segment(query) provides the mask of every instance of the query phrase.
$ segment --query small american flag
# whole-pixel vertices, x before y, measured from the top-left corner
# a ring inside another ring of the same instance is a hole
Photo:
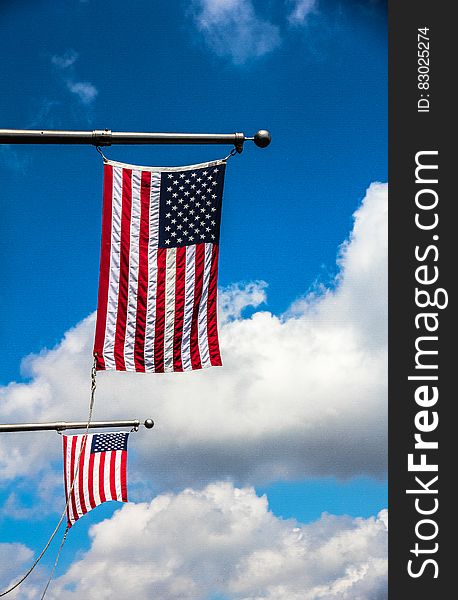
[[[104,166],[104,195],[102,225],[102,243],[97,320],[94,350],[98,370],[162,372],[186,371],[221,365],[217,325],[217,276],[221,206],[226,162],[222,160],[183,167],[140,167],[107,161]]]
[[[63,436],[64,472],[65,490],[67,499],[76,473],[76,481],[67,506],[67,518],[69,528],[78,519],[89,511],[105,501],[112,500],[127,502],[127,449],[128,433],[121,432],[83,435]],[[77,467],[78,456],[80,456],[78,472]]]

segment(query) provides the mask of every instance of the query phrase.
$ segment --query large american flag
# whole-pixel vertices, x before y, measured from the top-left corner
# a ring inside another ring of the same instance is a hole
[[[219,237],[225,160],[180,167],[141,167],[108,161],[104,164],[104,191],[101,260],[97,320],[94,351],[98,370],[153,372],[186,371],[221,365],[217,325],[217,282]]]
[[[127,449],[128,433],[122,432],[89,434],[63,436],[64,474],[65,490],[67,500],[76,474],[76,479],[67,508],[67,519],[69,528],[82,516],[92,509],[106,501],[113,500],[127,502]]]

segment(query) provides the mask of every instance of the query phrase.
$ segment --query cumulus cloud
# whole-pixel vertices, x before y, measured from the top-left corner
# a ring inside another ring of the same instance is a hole
[[[279,28],[257,15],[251,0],[192,0],[192,11],[197,28],[203,35],[210,48],[220,56],[230,57],[235,64],[242,64],[251,59],[258,58],[270,52],[279,46],[281,42]]]
[[[279,519],[269,512],[266,496],[258,497],[252,487],[240,489],[226,483],[215,483],[199,491],[187,489],[178,494],[164,494],[147,503],[126,505],[111,518],[91,527],[90,534],[92,541],[90,549],[78,560],[53,585],[50,596],[58,599],[132,597],[140,599],[159,598],[163,600],[198,600],[221,594],[232,600],[372,600],[386,598],[387,532],[383,519],[373,517],[368,519],[332,516],[325,514],[316,522],[304,525],[292,520]]]
[[[234,319],[240,319],[244,310],[248,307],[256,308],[267,301],[266,289],[269,285],[263,281],[257,281],[244,284],[233,284],[219,291],[218,302],[220,314],[219,322],[222,324]]]
[[[300,25],[304,24],[306,21],[308,16],[314,12],[317,4],[317,0],[290,0],[289,4],[292,5],[290,14],[288,15],[288,19],[290,23]]]
[[[58,70],[69,92],[75,95],[76,97],[82,104],[87,105],[91,104],[95,99],[98,94],[97,88],[91,83],[87,81],[80,81],[76,74],[75,64],[79,58],[79,54],[73,50],[68,50],[62,55],[53,55],[51,58],[51,62]]]
[[[350,477],[356,475],[385,476],[386,466],[386,442],[387,212],[387,187],[383,184],[372,184],[355,216],[354,228],[338,254],[339,272],[333,284],[296,301],[286,315],[276,316],[258,307],[248,319],[241,316],[244,305],[256,306],[265,299],[265,284],[260,282],[241,287],[233,286],[221,293],[221,336],[224,366],[201,372],[162,375],[107,372],[99,374],[94,419],[154,417],[156,428],[133,436],[130,469],[131,483],[142,480],[154,481],[155,490],[205,484],[214,480],[230,478],[239,483],[259,484],[274,480],[322,476]],[[31,381],[24,383],[13,383],[1,389],[0,418],[5,421],[85,420],[89,391],[89,375],[94,328],[94,314],[66,334],[59,347],[25,360],[24,369]],[[0,476],[13,478],[49,468],[50,458],[60,462],[60,438],[31,432],[25,441],[23,434],[9,434],[8,441],[0,438]]]

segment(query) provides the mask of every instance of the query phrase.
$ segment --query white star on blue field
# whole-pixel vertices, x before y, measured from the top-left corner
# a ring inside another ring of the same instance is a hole
[[[63,3],[24,0],[0,6],[3,93],[0,97],[1,128],[225,133],[244,132],[248,137],[264,127],[272,132],[272,145],[262,150],[247,140],[242,154],[231,157],[227,162],[221,216],[219,285],[229,325],[222,339],[223,366],[219,374],[175,374],[190,409],[189,421],[181,420],[184,400],[171,387],[169,404],[151,393],[151,409],[137,387],[118,418],[159,418],[155,429],[130,435],[128,477],[133,502],[147,502],[162,494],[182,494],[185,488],[200,490],[214,482],[228,482],[235,487],[253,486],[258,496],[265,495],[277,523],[291,518],[304,525],[320,519],[323,513],[368,519],[387,507],[386,461],[383,434],[360,434],[368,450],[359,458],[341,424],[339,410],[313,400],[309,435],[317,436],[322,425],[323,439],[308,446],[307,434],[299,434],[304,446],[290,462],[295,446],[294,417],[307,432],[307,413],[284,397],[296,373],[308,367],[285,358],[285,380],[278,379],[278,426],[273,422],[271,406],[256,414],[256,392],[244,397],[244,388],[272,375],[260,370],[236,380],[237,335],[242,336],[249,356],[250,335],[243,328],[271,313],[273,334],[285,325],[278,339],[288,349],[288,334],[294,338],[294,319],[309,315],[303,334],[320,348],[327,335],[345,347],[345,326],[330,333],[330,319],[316,317],[304,307],[330,297],[341,286],[354,287],[357,305],[348,313],[356,322],[372,286],[371,253],[354,261],[350,251],[361,239],[370,244],[373,221],[370,202],[360,205],[372,182],[387,182],[387,63],[386,8],[384,1],[290,0],[200,0],[171,2],[70,0]],[[72,360],[61,361],[63,372],[54,373],[49,353],[75,325],[64,352],[78,360],[87,341],[87,326],[77,325],[96,310],[101,229],[102,161],[94,146],[12,145],[0,147],[2,214],[0,221],[1,325],[0,422],[85,419],[90,385],[73,390]],[[52,432],[12,434],[0,433],[0,544],[20,544],[25,556],[10,569],[0,560],[0,591],[24,571],[46,541],[64,506],[60,437]],[[113,146],[102,149],[109,159],[135,165],[168,166],[192,165],[226,157],[230,146]],[[215,237],[219,218],[219,197],[209,194],[198,224],[184,227],[194,216],[186,204],[177,222],[172,212],[180,209],[172,180],[167,184],[170,212],[164,212],[164,246]],[[201,402],[208,389],[192,382],[216,382],[212,410],[236,410],[247,437],[246,448],[228,433],[209,423],[192,438],[193,422],[211,417],[192,415],[193,402]],[[110,502],[91,511],[72,528],[56,576],[61,577],[92,545],[89,528],[111,517],[123,505]],[[383,395],[385,373],[362,353],[387,325],[377,319],[377,305],[360,328],[361,336],[348,341],[348,355],[379,378],[370,384]],[[103,374],[113,378],[113,395],[145,381],[154,388],[155,375]],[[197,581],[196,598],[239,598],[236,592]],[[324,356],[320,366],[327,374],[319,398],[336,393],[332,387],[334,359]],[[279,346],[262,350],[262,325],[252,337],[260,358],[252,364],[266,365]],[[329,450],[328,426],[342,435],[342,465]],[[365,398],[354,376],[348,387],[349,413]],[[97,420],[109,419],[110,399],[102,394],[96,398]],[[40,456],[34,476],[26,446],[29,435]],[[193,181],[182,177],[183,199],[193,194]],[[315,382],[303,388],[304,404],[317,392]],[[54,560],[55,549],[42,561],[47,573]],[[168,380],[161,379],[157,396],[165,393]],[[73,402],[76,391],[82,399],[79,413]],[[224,396],[233,381],[233,402]],[[176,455],[167,459],[172,442],[177,445]],[[208,171],[208,190],[217,184]],[[47,466],[39,448],[50,454]],[[352,456],[352,465],[343,465],[345,456]],[[353,213],[363,215],[354,227]],[[177,426],[167,439],[169,423]],[[373,418],[383,423],[383,410]],[[274,370],[283,368],[277,355]]]

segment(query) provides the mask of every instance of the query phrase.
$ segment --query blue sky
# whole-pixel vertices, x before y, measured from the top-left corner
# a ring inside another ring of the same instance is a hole
[[[0,97],[1,126],[11,128],[85,129],[108,128],[117,131],[253,132],[262,127],[272,131],[272,145],[263,151],[248,142],[242,155],[229,160],[225,185],[219,281],[221,289],[236,283],[247,307],[238,317],[248,324],[254,311],[265,311],[281,319],[291,314],[291,305],[311,291],[335,290],[341,283],[342,260],[336,264],[339,249],[353,229],[353,217],[372,182],[387,182],[387,52],[385,3],[287,0],[229,0],[225,6],[216,0],[185,2],[105,2],[68,0],[59,3],[25,0],[0,6],[3,93]],[[42,370],[50,353],[67,331],[96,310],[100,237],[102,162],[94,148],[82,146],[0,146],[3,215],[0,224],[0,276],[3,283],[0,299],[1,386],[16,381],[28,391],[47,379]],[[282,456],[256,470],[256,450],[247,469],[230,467],[231,451],[222,448],[220,461],[203,474],[192,464],[189,479],[157,473],[142,453],[151,440],[163,440],[168,431],[142,432],[138,458],[133,447],[130,475],[138,501],[169,491],[179,495],[185,485],[199,489],[217,479],[255,487],[259,496],[265,493],[274,516],[309,523],[324,513],[368,518],[387,506],[384,459],[366,438],[373,464],[335,470],[331,464],[316,466],[305,456],[291,464]],[[52,449],[53,468],[42,468],[53,494],[53,511],[39,512],[46,494],[35,493],[26,469],[4,478],[0,485],[1,542],[18,542],[37,551],[55,521],[63,498],[59,498],[58,435],[42,433],[34,435],[32,445],[44,439]],[[192,163],[223,157],[230,147],[115,147],[105,149],[108,158],[136,164],[167,165]],[[10,411],[0,417],[7,422],[31,418],[85,418],[87,393],[82,386],[80,413],[70,402],[41,410]],[[63,572],[79,553],[89,548],[88,527],[112,515],[117,505],[96,509],[73,533],[61,566]],[[97,418],[109,418],[109,383],[97,406]],[[63,362],[61,377],[72,379],[72,361]],[[285,438],[273,442],[287,449],[290,435],[285,425]],[[90,330],[91,322],[77,329],[75,340]],[[13,515],[9,508],[21,498],[22,510]],[[133,380],[129,377],[120,384],[126,395]],[[140,409],[129,399],[123,412]],[[162,410],[151,401],[152,417]],[[259,281],[252,292],[242,286]],[[41,357],[22,362],[30,353]],[[250,292],[264,302],[250,301]],[[165,458],[160,469],[171,468]],[[328,366],[332,380],[332,357]]]

